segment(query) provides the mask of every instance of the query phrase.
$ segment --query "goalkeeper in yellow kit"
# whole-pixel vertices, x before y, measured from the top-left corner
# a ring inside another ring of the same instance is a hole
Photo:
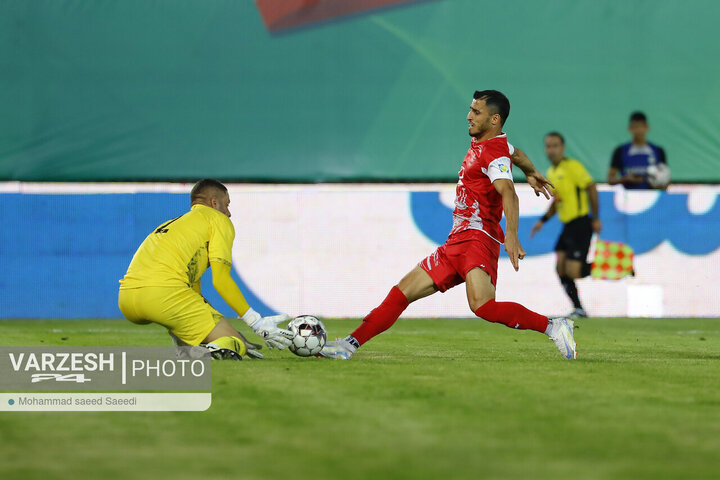
[[[195,184],[191,192],[191,210],[183,215],[163,223],[146,238],[135,253],[124,278],[120,280],[119,307],[126,319],[138,324],[157,323],[166,327],[177,345],[206,345],[216,358],[231,358],[240,359],[246,354],[261,358],[259,346],[248,341],[216,310],[201,295],[200,280],[207,267],[211,268],[214,287],[231,308],[259,335],[263,337],[268,347],[282,349],[290,344],[293,335],[290,331],[279,328],[278,324],[288,320],[288,314],[262,317],[249,306],[241,292],[231,277],[231,252],[235,233],[228,208],[230,201],[227,189],[221,182],[211,179],[204,179]]]

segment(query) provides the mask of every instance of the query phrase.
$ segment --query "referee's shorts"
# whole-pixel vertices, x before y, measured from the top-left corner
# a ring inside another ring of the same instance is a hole
[[[589,250],[593,232],[592,227],[592,220],[588,215],[576,218],[565,224],[555,246],[555,251],[564,251],[569,259],[585,262]]]
[[[217,311],[199,294],[190,287],[140,287],[120,289],[118,300],[119,307],[124,316],[130,321],[137,324],[157,323],[164,326],[173,334],[187,344],[192,346],[199,345],[215,327],[223,316]]]

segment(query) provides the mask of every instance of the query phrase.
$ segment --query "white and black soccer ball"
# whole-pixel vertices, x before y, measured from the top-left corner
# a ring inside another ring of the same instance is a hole
[[[652,187],[657,188],[663,188],[670,184],[671,177],[671,173],[669,167],[664,163],[659,163],[648,166],[647,171],[648,182]]]
[[[315,355],[319,353],[325,345],[327,338],[327,332],[324,325],[317,317],[309,315],[303,315],[295,318],[288,323],[288,328],[294,335],[289,350],[296,355],[303,357],[307,357]]]

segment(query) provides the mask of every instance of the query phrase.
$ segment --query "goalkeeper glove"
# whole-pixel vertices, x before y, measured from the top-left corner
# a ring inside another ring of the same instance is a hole
[[[285,313],[273,316],[261,317],[259,313],[250,308],[242,317],[246,324],[257,334],[263,338],[269,349],[275,348],[282,350],[291,344],[293,334],[289,330],[278,328],[277,325],[290,319],[289,315]]]
[[[264,355],[259,351],[262,347],[261,345],[250,342],[246,340],[246,349],[247,347],[246,355],[251,358],[258,359],[264,359]]]

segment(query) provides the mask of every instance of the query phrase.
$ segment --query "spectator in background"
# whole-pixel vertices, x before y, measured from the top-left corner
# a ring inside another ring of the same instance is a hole
[[[631,114],[628,130],[632,136],[632,141],[617,147],[613,154],[606,182],[611,185],[622,184],[625,188],[634,189],[667,188],[667,182],[656,182],[654,176],[659,164],[667,165],[665,153],[662,147],[648,142],[646,138],[649,128],[646,115],[642,112],[636,111]],[[667,179],[669,183],[669,171]]]
[[[530,233],[531,238],[542,229],[543,225],[557,213],[564,226],[555,246],[556,258],[556,270],[562,286],[573,304],[574,310],[569,316],[573,318],[588,317],[579,298],[575,280],[589,275],[592,267],[586,261],[593,233],[599,233],[603,227],[599,217],[599,208],[598,195],[595,183],[586,168],[577,160],[565,156],[564,136],[557,132],[550,132],[545,137],[545,152],[552,165],[546,173],[547,177],[554,186],[554,199],[548,211],[533,226]]]

